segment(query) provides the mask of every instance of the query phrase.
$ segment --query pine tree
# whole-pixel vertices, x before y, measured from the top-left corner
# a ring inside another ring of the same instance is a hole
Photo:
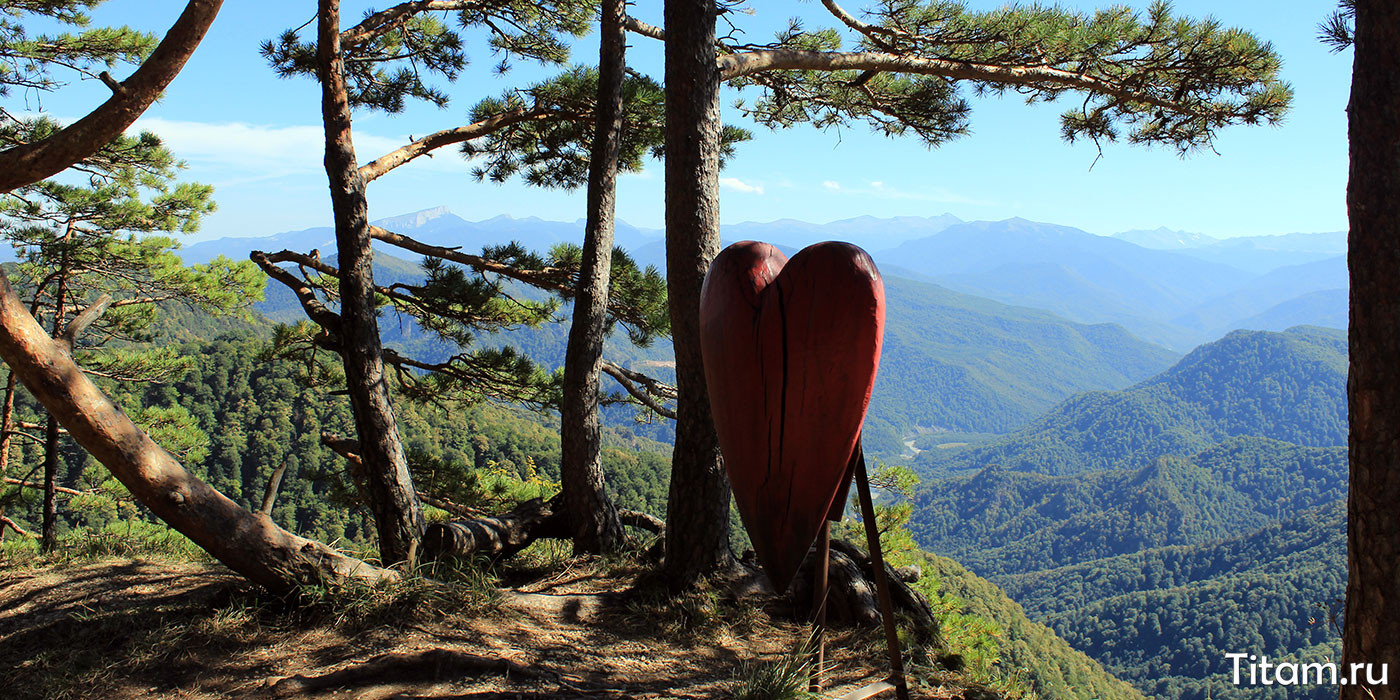
[[[1400,346],[1400,324],[1396,312],[1400,255],[1400,161],[1395,156],[1400,147],[1400,62],[1393,45],[1400,37],[1400,6],[1383,0],[1358,0],[1348,4],[1354,14],[1339,17],[1343,29],[1354,15],[1354,30],[1342,34],[1354,47],[1352,87],[1348,109],[1350,161],[1347,201],[1350,224],[1348,255],[1351,282],[1348,392],[1350,424],[1347,557],[1348,569],[1342,667],[1365,663],[1378,676],[1384,663],[1393,671],[1400,666],[1400,637],[1395,633],[1400,607],[1395,588],[1397,556],[1400,552],[1400,519],[1396,518],[1395,499],[1400,496],[1400,468],[1394,437],[1400,426],[1400,377],[1394,357]],[[1400,689],[1392,685],[1349,685],[1341,688],[1341,698],[1398,698]]]
[[[178,240],[152,233],[195,232],[203,215],[213,210],[212,187],[173,181],[178,164],[152,133],[119,137],[107,147],[126,156],[93,172],[84,184],[67,184],[47,179],[0,196],[0,235],[16,249],[21,292],[30,298],[29,309],[39,319],[45,319],[53,338],[67,346],[87,373],[118,381],[153,381],[167,378],[189,364],[169,347],[142,346],[163,304],[181,303],[207,313],[223,314],[260,300],[262,281],[255,265],[219,258],[205,265],[185,267],[176,253]],[[45,427],[43,546],[47,551],[56,545],[56,488],[59,432],[56,418],[48,416]],[[1,420],[0,430],[10,431],[10,422]],[[39,126],[57,127],[40,119]]]
[[[604,553],[618,548],[624,531],[615,506],[604,488],[598,396],[609,287],[618,164],[623,129],[626,34],[623,22],[626,11],[626,0],[607,0],[602,8],[600,52],[595,129],[589,163],[585,239],[581,252],[582,260],[566,354],[561,405],[561,479],[576,552]]]
[[[13,374],[52,415],[147,508],[233,570],[278,593],[287,593],[300,585],[349,580],[375,582],[393,578],[395,574],[344,555],[320,543],[301,538],[244,509],[190,473],[110,400],[77,366],[66,347],[53,340],[15,293],[6,276],[0,276],[0,353]],[[190,0],[180,18],[131,77],[121,82],[104,79],[115,95],[79,121],[32,141],[15,140],[13,133],[26,133],[6,111],[7,142],[0,152],[0,195],[36,183],[72,167],[76,175],[87,174],[124,154],[107,147],[149,107],[196,49],[221,6],[220,0]],[[96,2],[48,1],[6,5],[10,18],[25,13],[65,17]],[[45,61],[45,57],[8,53],[19,60]]]
[[[729,6],[709,0],[667,0],[664,29],[629,19],[629,30],[667,43],[668,76],[667,252],[669,293],[680,396],[672,481],[672,510],[668,511],[667,551],[684,554],[666,569],[673,586],[683,587],[729,561],[728,552],[719,553],[714,533],[727,527],[728,498],[707,403],[686,398],[704,395],[700,356],[685,349],[697,338],[700,282],[718,248],[717,154],[720,146],[717,99],[719,81],[761,91],[757,99],[740,105],[758,123],[777,129],[806,123],[823,128],[863,122],[887,136],[914,135],[931,147],[968,133],[970,109],[959,89],[985,94],[1017,93],[1030,102],[1052,100],[1068,92],[1083,97],[1060,118],[1064,138],[1100,144],[1125,137],[1132,144],[1173,146],[1182,154],[1210,146],[1217,130],[1232,124],[1278,123],[1289,104],[1292,90],[1277,77],[1281,62],[1268,43],[1210,19],[1195,21],[1174,16],[1166,2],[1155,2],[1143,16],[1121,6],[1086,14],[1053,7],[1011,5],[991,12],[973,12],[956,0],[877,0],[862,21],[832,0],[821,3],[838,27],[810,31],[798,20],[765,45],[715,44],[714,34],[700,31]],[[842,48],[849,36],[855,37],[854,51]],[[676,152],[686,144],[699,144],[697,151]],[[685,112],[676,111],[681,100],[692,104]]]
[[[282,347],[307,352],[318,346],[346,354],[346,340],[378,333],[372,317],[364,317],[348,330],[346,281],[359,277],[387,303],[417,320],[420,326],[465,350],[443,361],[425,362],[384,349],[372,354],[391,369],[401,395],[440,402],[494,399],[552,408],[558,406],[563,376],[545,371],[512,349],[472,349],[476,333],[552,322],[561,300],[573,300],[585,254],[578,246],[559,246],[544,257],[512,244],[489,247],[479,256],[427,245],[359,221],[341,222],[338,214],[338,230],[367,232],[352,249],[341,248],[337,267],[300,253],[252,254],[268,275],[293,289],[316,326],[280,331]],[[589,5],[576,2],[547,3],[534,8],[523,3],[405,3],[366,17],[360,24],[337,34],[342,62],[344,110],[353,106],[395,112],[411,97],[447,105],[447,95],[423,79],[434,73],[451,82],[464,62],[460,40],[431,11],[456,9],[462,27],[489,23],[497,33],[492,47],[503,56],[558,63],[568,58],[566,37],[587,29]],[[334,175],[362,209],[364,184],[419,156],[448,145],[461,144],[464,155],[485,157],[477,179],[502,180],[520,173],[532,184],[555,187],[579,187],[589,170],[598,70],[573,69],[543,83],[478,103],[472,112],[473,123],[428,135],[351,171],[353,163],[339,164]],[[621,250],[610,256],[616,275],[604,279],[612,291],[603,325],[625,324],[633,341],[643,344],[664,328],[662,283],[656,270],[639,270]],[[623,131],[618,148],[620,166],[635,168],[660,139],[655,117],[660,88],[643,77],[624,80],[623,104],[634,106],[635,122]],[[347,268],[348,252],[368,260],[370,237],[425,255],[423,283],[376,288],[368,270],[352,273]],[[265,55],[284,77],[310,72],[312,47],[290,31],[262,48]],[[634,396],[663,412],[666,387],[607,362],[602,366]],[[553,293],[555,298],[534,302],[511,293],[507,282],[524,283]],[[381,436],[383,453],[393,452],[392,416],[386,409],[371,434]],[[343,152],[351,141],[347,110],[336,115],[336,138],[327,143]],[[370,383],[345,374],[352,398]],[[325,302],[339,298],[341,312],[332,312]],[[322,67],[319,76],[325,86],[333,72]],[[408,495],[412,486],[403,481],[393,488]],[[331,37],[323,32],[319,45],[325,47]],[[297,272],[278,265],[290,262],[298,266]]]

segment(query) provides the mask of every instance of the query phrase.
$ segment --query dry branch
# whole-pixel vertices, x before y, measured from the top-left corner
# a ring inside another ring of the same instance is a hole
[[[448,649],[435,649],[423,652],[383,654],[366,662],[320,676],[295,676],[278,680],[270,689],[278,697],[298,697],[324,690],[407,681],[436,681],[476,674],[505,674],[528,678],[544,677],[544,673],[502,657],[487,657]]]
[[[3,483],[42,491],[46,487],[41,483],[27,481],[11,477],[4,477],[0,479]],[[61,486],[54,486],[56,492],[74,496],[93,495],[100,493],[99,491],[83,491]]]

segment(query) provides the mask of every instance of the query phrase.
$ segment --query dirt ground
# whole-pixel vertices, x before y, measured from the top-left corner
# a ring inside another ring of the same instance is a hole
[[[716,596],[689,606],[662,608],[639,599],[627,579],[576,566],[502,590],[492,603],[459,606],[437,599],[428,615],[368,600],[313,607],[315,614],[268,599],[237,576],[216,565],[115,559],[32,569],[0,569],[0,668],[6,669],[0,695],[7,698],[231,698],[298,697],[377,698],[732,698],[757,666],[794,657],[808,633],[804,625],[776,622],[753,606],[728,606]],[[839,631],[828,635],[829,684],[823,696],[835,698],[881,676],[883,647],[871,632]],[[963,698],[961,690],[923,687],[916,698]]]

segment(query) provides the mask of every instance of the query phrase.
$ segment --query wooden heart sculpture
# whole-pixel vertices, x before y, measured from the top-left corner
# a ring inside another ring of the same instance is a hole
[[[770,244],[747,241],[728,246],[714,259],[703,285],[700,315],[701,347],[712,414],[737,505],[757,555],[776,591],[786,589],[831,510],[838,514],[845,503],[833,503],[850,481],[848,466],[859,436],[878,367],[885,315],[883,282],[872,260],[862,249],[848,243],[829,242],[812,245],[788,259]]]

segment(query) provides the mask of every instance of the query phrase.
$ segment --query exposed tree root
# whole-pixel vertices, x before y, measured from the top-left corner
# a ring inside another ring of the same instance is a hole
[[[277,697],[293,697],[324,690],[410,681],[431,681],[480,674],[503,674],[526,678],[540,678],[548,676],[545,672],[530,668],[505,658],[481,656],[464,652],[444,649],[435,649],[416,653],[390,653],[375,657],[364,663],[318,676],[298,675],[277,680],[270,688]]]
[[[873,629],[881,625],[881,616],[870,558],[865,552],[845,541],[833,539],[831,543],[827,613],[828,624],[854,626]],[[916,637],[921,643],[937,640],[939,628],[928,601],[908,584],[917,578],[916,572],[895,569],[885,564],[894,614],[910,622]],[[803,562],[789,591],[796,614],[806,619],[811,617],[813,576],[817,558],[813,550]]]

